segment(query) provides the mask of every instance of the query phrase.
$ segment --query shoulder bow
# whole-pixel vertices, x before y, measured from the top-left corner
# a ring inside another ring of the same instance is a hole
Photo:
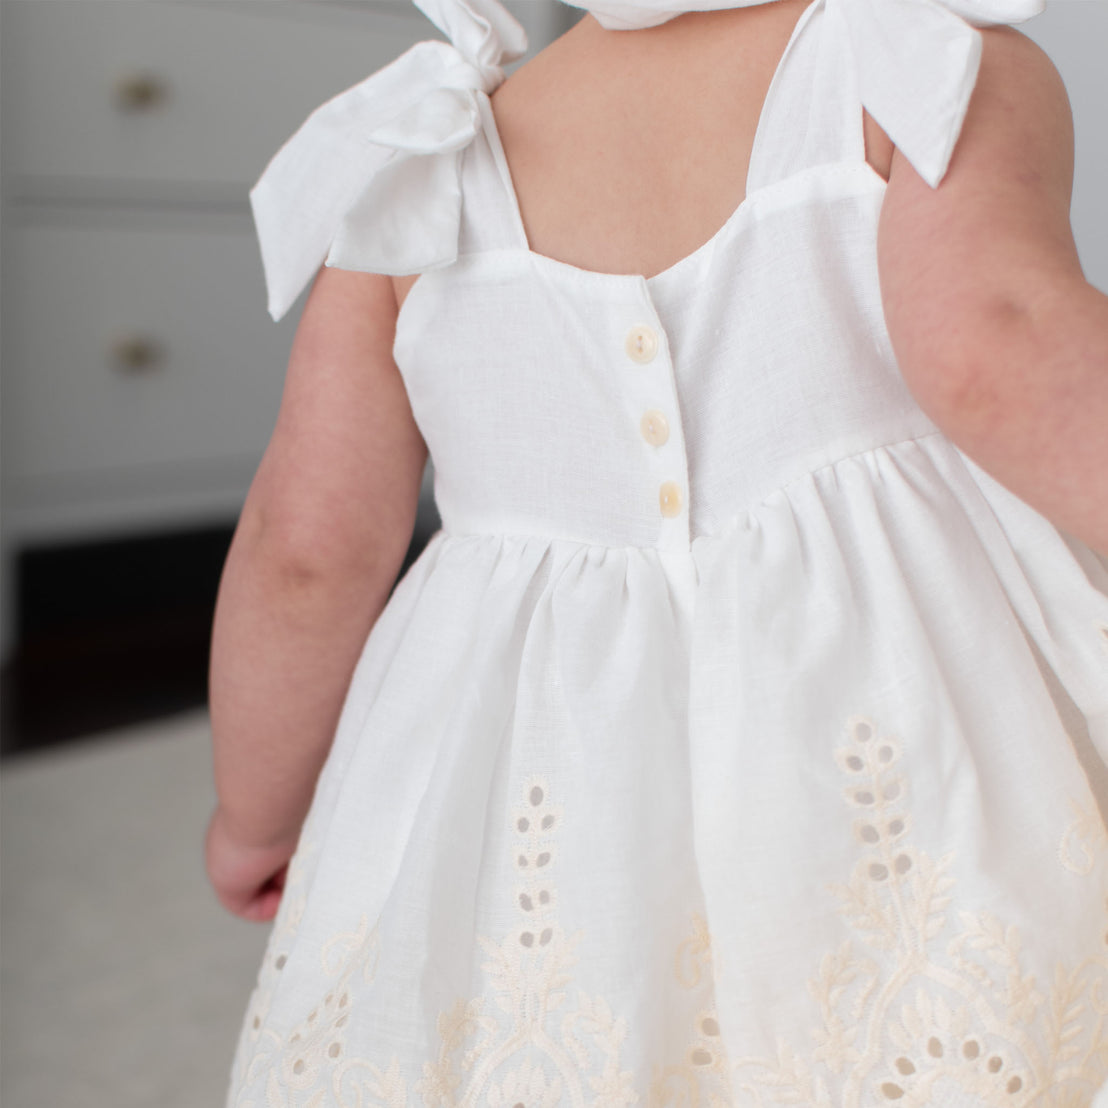
[[[976,83],[982,51],[982,39],[977,27],[1024,22],[1045,10],[1045,0],[826,0],[829,15],[834,12],[845,26],[853,56],[861,102],[931,188],[938,187],[949,166]]]
[[[456,259],[462,195],[458,178],[461,154],[481,128],[477,92],[491,93],[504,79],[502,64],[521,58],[528,48],[525,30],[496,0],[413,0],[451,41],[420,41],[387,66],[318,107],[271,159],[249,195],[266,281],[269,315],[281,319],[322,263],[391,275],[416,273],[450,264]]]
[[[983,44],[977,27],[1024,22],[1045,10],[1045,0],[825,0],[827,15],[843,24],[853,57],[861,102],[932,188],[941,182],[953,153],[976,81]],[[768,0],[566,0],[575,6],[588,9],[603,26],[616,31],[655,26],[689,10],[710,10],[753,5]]]

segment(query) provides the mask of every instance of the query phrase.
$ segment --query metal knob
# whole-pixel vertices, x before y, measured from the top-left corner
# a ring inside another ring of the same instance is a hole
[[[168,87],[158,76],[151,74],[136,73],[119,78],[116,82],[115,87],[117,105],[126,111],[144,111],[156,107],[168,97]]]
[[[145,371],[156,367],[163,359],[162,349],[156,341],[139,334],[131,334],[120,337],[112,344],[112,351],[116,367],[125,372]]]

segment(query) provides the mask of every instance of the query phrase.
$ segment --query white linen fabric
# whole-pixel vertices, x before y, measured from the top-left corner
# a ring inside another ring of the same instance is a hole
[[[319,265],[419,275],[399,314],[394,353],[432,459],[442,526],[396,587],[359,658],[244,1022],[226,1103],[237,1108],[625,1105],[1079,1106],[1108,1104],[1108,833],[1094,787],[1108,767],[1108,561],[1058,529],[958,450],[921,410],[901,379],[882,315],[875,240],[885,183],[865,162],[861,104],[884,104],[914,164],[941,180],[976,71],[974,29],[947,36],[969,4],[811,0],[793,31],[762,108],[743,202],[707,243],[652,278],[587,271],[531,250],[488,96],[526,40],[495,0],[422,2],[453,43],[424,44],[318,110],[276,156],[252,193],[273,316],[280,317]],[[866,51],[898,20],[918,55],[912,104]],[[1015,11],[982,2],[976,15]]]

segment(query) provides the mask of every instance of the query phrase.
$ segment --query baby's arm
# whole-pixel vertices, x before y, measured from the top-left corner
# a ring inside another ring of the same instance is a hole
[[[947,176],[936,191],[929,188],[899,151],[895,151],[879,229],[879,262],[883,300],[889,332],[904,378],[922,408],[961,450],[1056,525],[1101,552],[1108,553],[1108,298],[1084,280],[1069,221],[1073,172],[1073,129],[1069,103],[1061,78],[1046,55],[1029,38],[1007,27],[984,30],[984,50],[978,82]]]
[[[276,910],[285,865],[292,854],[361,649],[388,596],[410,543],[427,449],[415,423],[401,377],[391,354],[398,306],[390,278],[323,267],[312,286],[295,336],[276,428],[246,498],[221,578],[213,629],[209,689],[218,805],[207,834],[206,857],[209,876],[223,905],[246,918],[270,919]]]

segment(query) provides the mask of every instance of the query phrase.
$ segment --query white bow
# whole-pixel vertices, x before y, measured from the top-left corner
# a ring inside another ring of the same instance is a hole
[[[1020,23],[1044,11],[1046,0],[827,0],[828,10],[836,10],[845,25],[853,53],[860,101],[924,180],[933,188],[938,187],[948,168],[975,87],[982,51],[982,39],[976,27]]]
[[[502,64],[522,57],[528,47],[525,29],[495,0],[413,0],[453,42],[420,41],[387,66],[321,105],[274,155],[249,194],[268,292],[268,311],[274,320],[281,319],[322,263],[387,274],[416,273],[456,261],[461,205],[459,165],[461,153],[481,127],[476,91],[491,92],[504,80]]]
[[[1045,10],[1045,0],[826,0],[827,13],[842,20],[852,49],[861,102],[930,186],[937,187],[946,173],[975,85],[983,46],[977,27],[1024,22]],[[673,0],[565,0],[575,6],[588,9],[607,29],[624,30],[655,26],[690,10],[712,10],[751,5],[765,0],[697,0],[675,7]]]

